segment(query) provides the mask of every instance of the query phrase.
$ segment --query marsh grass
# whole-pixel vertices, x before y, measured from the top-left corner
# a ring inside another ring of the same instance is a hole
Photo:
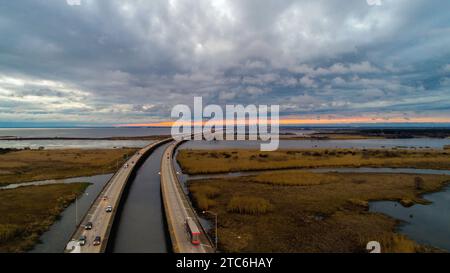
[[[317,149],[281,150],[273,152],[261,152],[257,150],[244,150],[234,149],[207,151],[201,150],[188,150],[184,149],[179,151],[177,159],[181,167],[185,173],[192,174],[222,173],[244,171],[296,169],[346,167],[378,167],[440,169],[450,169],[450,152],[447,150],[436,150],[426,149],[416,150],[394,149]]]
[[[384,246],[384,252],[387,253],[414,253],[421,250],[421,248],[418,244],[413,241],[412,241],[405,236],[400,234],[394,234],[390,235],[386,235],[386,236],[379,239],[381,244]]]
[[[219,196],[219,189],[208,185],[191,185],[189,188],[192,197],[195,205],[198,208],[202,211],[208,210],[216,205],[216,203],[213,199]]]
[[[382,214],[368,212],[368,202],[377,200],[408,201],[414,203],[428,203],[421,196],[425,193],[439,190],[450,181],[450,177],[443,175],[421,175],[421,189],[416,188],[417,175],[408,174],[350,173],[309,173],[302,170],[269,172],[249,177],[199,180],[188,182],[194,201],[201,196],[205,199],[210,191],[214,193],[209,195],[208,202],[214,202],[213,210],[219,214],[219,233],[220,250],[226,252],[365,252],[367,242],[375,240],[382,241],[383,252],[421,252],[430,250],[395,232],[398,221]]]
[[[77,149],[66,149],[64,150],[28,150],[10,151],[0,155],[0,185],[52,179],[59,179],[110,173],[116,171],[117,166],[121,166],[127,157],[135,153],[137,149],[95,149],[91,150]]]
[[[307,186],[334,183],[338,182],[339,176],[318,174],[304,171],[301,172],[297,170],[289,170],[287,171],[269,172],[251,177],[249,180],[254,183],[258,183],[271,185],[276,186]]]
[[[265,199],[260,197],[248,196],[233,196],[227,206],[227,211],[230,212],[242,214],[259,215],[265,214],[273,210],[273,205],[269,201]]]
[[[38,240],[40,235],[49,228],[67,206],[75,200],[76,196],[82,193],[89,184],[87,183],[76,183],[72,184],[56,184],[52,185],[24,187],[7,190],[0,190],[0,252],[22,252],[30,249]]]

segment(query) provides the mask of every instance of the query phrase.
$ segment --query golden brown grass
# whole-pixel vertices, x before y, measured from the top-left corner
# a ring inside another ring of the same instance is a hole
[[[95,149],[91,150],[77,149],[66,149],[64,150],[45,150],[41,151],[35,150],[26,150],[14,151],[4,154],[0,154],[0,184],[7,184],[52,179],[59,179],[72,177],[87,176],[114,172],[119,161],[119,166],[124,162],[126,155],[130,156],[136,152],[136,149]]]
[[[22,252],[31,248],[38,240],[40,235],[54,222],[65,207],[75,200],[76,196],[82,193],[88,185],[87,183],[77,183],[73,184],[57,184],[53,185],[25,187],[8,190],[0,190],[0,252]]]
[[[405,236],[400,234],[393,234],[381,238],[380,237],[379,242],[383,245],[385,254],[386,253],[414,253],[421,250],[421,248],[418,244],[413,241],[412,241]]]
[[[219,189],[217,188],[206,185],[194,185],[189,188],[191,189],[190,190],[191,196],[193,196],[193,200],[195,205],[199,210],[204,211],[215,205],[215,201],[213,199],[217,197],[219,194]]]
[[[308,172],[305,171],[301,172],[301,176],[299,176],[300,172],[299,170],[285,170],[281,171],[276,171],[266,172],[262,174],[256,175],[251,178],[252,182],[267,184],[277,186],[303,186],[325,184],[338,182],[340,176],[332,175],[326,175]]]
[[[230,149],[226,150],[205,151],[203,150],[180,150],[177,159],[181,166],[184,172],[191,174],[222,173],[229,172],[261,170],[292,169],[302,168],[335,167],[378,167],[440,169],[450,169],[450,152],[447,150],[403,150],[371,149],[367,150],[351,149],[321,149],[283,150],[272,152],[262,152],[255,150],[236,150]]]
[[[227,211],[237,213],[243,214],[258,215],[264,214],[272,210],[273,208],[272,204],[264,198],[251,196],[233,196],[229,202],[227,206]]]
[[[298,171],[281,171],[264,173],[255,176],[247,177],[194,181],[189,183],[194,200],[203,187],[214,188],[215,194],[208,199],[214,202],[209,209],[219,214],[219,233],[220,250],[227,252],[364,252],[367,242],[374,240],[381,241],[383,252],[420,252],[426,249],[407,238],[394,233],[397,221],[382,214],[368,212],[368,201],[377,200],[410,200],[414,202],[426,203],[421,194],[438,190],[450,181],[450,177],[443,175],[419,175],[423,179],[419,190],[416,186],[416,175],[408,174],[346,174],[340,173],[314,174]],[[243,201],[249,197],[264,201],[251,201],[260,204],[270,204],[270,208],[263,213],[249,214],[244,210],[230,209],[231,204],[237,203],[244,207],[252,207]],[[241,198],[236,201],[236,196],[247,197]]]

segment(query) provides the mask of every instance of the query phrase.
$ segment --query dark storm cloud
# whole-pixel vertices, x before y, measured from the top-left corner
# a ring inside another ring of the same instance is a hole
[[[447,1],[433,1],[381,0],[382,6],[371,6],[365,0],[337,1],[172,1],[81,0],[81,6],[72,6],[61,0],[23,0],[19,1],[1,1],[0,11],[0,120],[58,120],[113,123],[144,122],[167,118],[173,105],[192,101],[193,95],[202,95],[206,103],[224,104],[231,103],[280,104],[284,114],[322,114],[363,115],[367,113],[380,114],[390,112],[413,113],[425,112],[448,117],[450,105],[450,16],[448,12],[450,5]]]

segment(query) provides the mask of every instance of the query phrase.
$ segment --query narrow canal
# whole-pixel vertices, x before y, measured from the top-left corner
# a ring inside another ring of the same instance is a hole
[[[134,179],[129,186],[128,190],[122,201],[123,206],[117,215],[116,223],[110,239],[108,252],[119,253],[165,253],[170,251],[170,241],[169,236],[166,230],[164,212],[161,199],[160,182],[160,173],[161,158],[168,145],[164,145],[154,150],[138,170]]]

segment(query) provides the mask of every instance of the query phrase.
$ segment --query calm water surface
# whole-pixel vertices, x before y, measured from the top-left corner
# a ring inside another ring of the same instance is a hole
[[[161,156],[164,148],[160,147],[145,162],[139,170],[129,190],[123,209],[113,246],[113,252],[167,252],[169,248],[161,203],[159,173]],[[427,206],[417,205],[410,208],[404,208],[396,202],[372,202],[369,210],[385,213],[405,222],[398,230],[419,242],[450,250],[450,193],[448,189],[445,191],[424,196],[433,203]],[[450,139],[440,139],[423,138],[419,139],[377,139],[355,140],[280,140],[280,149],[312,148],[441,148],[445,145],[450,145]],[[0,129],[0,136],[29,137],[96,137],[162,135],[170,134],[170,128],[92,128],[78,129]],[[61,218],[51,226],[50,230],[41,236],[42,243],[37,245],[31,252],[61,252],[76,226],[75,211],[74,203],[61,214]],[[68,148],[89,148],[144,147],[150,141],[71,141],[53,140],[48,142],[42,141],[33,141],[20,143],[13,141],[0,141],[0,148],[38,147],[43,146],[49,149]],[[83,195],[78,202],[79,221],[87,210],[111,175],[103,175],[65,180],[61,183],[88,182],[94,183],[87,190],[88,195]],[[199,142],[191,141],[182,145],[181,149],[259,148],[260,142],[254,141],[233,141]],[[365,168],[363,169],[342,169],[338,171],[357,172],[389,172],[416,173],[436,173],[432,170],[398,169],[381,168],[377,169]],[[180,177],[184,181],[188,178],[180,173]],[[55,183],[55,181],[41,181],[40,183]],[[336,169],[318,170],[321,171],[336,171]],[[236,173],[229,175],[238,176],[242,174]]]
[[[119,137],[156,136],[154,135],[166,135],[170,134],[170,128],[64,128],[60,129],[36,128],[13,129],[5,128],[0,128],[0,137],[41,138],[96,138]],[[141,148],[151,143],[153,141],[135,140],[61,140],[53,139],[51,140],[0,140],[0,148],[16,148],[18,149],[28,147],[35,149],[41,147],[48,149],[85,148],[103,148],[107,149],[111,148],[132,147]]]
[[[10,137],[33,138],[49,138],[62,137],[85,138],[95,138],[118,137],[152,136],[157,135],[170,135],[170,128],[126,128],[123,127],[119,128],[45,128],[30,128],[18,129],[0,128],[0,137]]]
[[[141,148],[147,146],[154,141],[134,140],[22,140],[18,141],[14,140],[0,140],[0,148],[9,148],[22,149],[26,147],[33,149],[38,149],[39,147],[43,147],[50,150],[55,149],[109,149],[126,147],[135,148]]]
[[[437,247],[445,250],[450,251],[450,187],[446,187],[444,191],[425,195],[424,197],[433,203],[426,205],[417,205],[407,208],[404,207],[397,202],[386,201],[372,202],[370,205],[370,211],[375,212],[380,212],[402,221],[403,223],[399,228],[399,232],[408,236],[412,239],[422,244]]]
[[[373,212],[378,212],[383,213],[403,222],[399,227],[398,231],[408,236],[412,239],[422,244],[437,247],[445,250],[450,251],[450,185],[442,191],[425,195],[424,197],[433,203],[426,205],[416,205],[406,208],[397,202],[385,201],[370,202],[369,210]],[[321,169],[308,170],[313,172],[322,173],[334,172],[343,173],[393,173],[416,174],[426,174],[449,175],[450,181],[450,170],[413,169],[411,168],[325,168]],[[230,178],[260,174],[265,171],[252,171],[250,172],[236,172],[224,174],[198,175],[193,175],[179,174],[185,185],[188,180],[223,178]],[[284,172],[282,171],[269,171],[272,172]]]
[[[424,138],[415,138],[413,139],[370,139],[348,140],[280,140],[279,148],[282,149],[310,148],[433,148],[440,149],[446,145],[450,145],[450,139]],[[180,146],[180,149],[225,149],[229,148],[240,149],[259,149],[261,142],[257,141],[214,141],[210,142],[206,141],[189,141]]]
[[[86,182],[93,183],[86,190],[84,194],[78,198],[77,202],[73,203],[60,214],[60,219],[53,224],[48,231],[43,234],[40,238],[41,243],[37,244],[30,252],[39,253],[59,253],[63,252],[65,246],[69,240],[76,227],[88,210],[106,183],[112,177],[112,174],[100,175],[88,177],[81,177],[68,179],[47,181],[40,182],[46,184],[57,182],[60,183],[67,183]]]
[[[116,229],[111,241],[112,245],[110,251],[116,253],[165,253],[169,251],[170,247],[170,241],[165,228],[165,217],[162,205],[160,185],[160,175],[161,157],[168,144],[158,148],[150,155],[139,169],[134,179],[131,183],[127,194],[122,201],[123,205],[119,214],[117,214],[118,219]]]

